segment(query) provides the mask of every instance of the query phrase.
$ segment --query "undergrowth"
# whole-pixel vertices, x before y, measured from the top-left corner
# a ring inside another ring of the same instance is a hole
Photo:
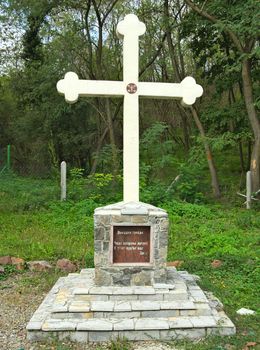
[[[224,338],[215,337],[196,343],[196,350],[226,350],[226,344],[232,345],[234,349],[243,349],[247,341],[257,341],[259,334],[259,292],[258,287],[260,282],[259,253],[260,216],[257,207],[249,212],[243,208],[220,203],[194,204],[163,197],[159,200],[157,192],[152,203],[167,210],[170,220],[168,261],[182,260],[184,264],[180,267],[200,276],[203,289],[211,291],[225,304],[225,310],[237,326],[237,335],[232,337]],[[111,178],[99,176],[88,181],[90,188],[86,188],[86,182],[80,177],[71,184],[74,188],[73,196],[68,195],[68,200],[60,203],[58,180],[44,180],[24,179],[13,177],[0,179],[0,256],[5,255],[17,256],[29,260],[54,260],[65,257],[77,262],[80,266],[93,267],[93,214],[95,208],[120,199],[120,191],[114,201],[111,194],[106,195]],[[236,314],[236,310],[242,307],[250,308],[257,311],[256,316],[243,317]],[[131,345],[126,341],[110,343],[110,350],[122,349],[129,350]],[[5,279],[14,272],[13,267],[7,267],[4,274],[0,274],[0,281]],[[195,348],[190,342],[178,343],[181,347],[188,350]],[[221,260],[222,264],[218,269],[212,268],[211,262],[216,259]],[[153,195],[148,187],[147,198]],[[34,282],[25,278],[25,285]],[[92,197],[88,195],[93,187]],[[79,198],[76,191],[82,192]]]

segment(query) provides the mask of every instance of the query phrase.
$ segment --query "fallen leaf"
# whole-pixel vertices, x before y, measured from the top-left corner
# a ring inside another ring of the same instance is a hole
[[[250,350],[250,348],[254,347],[258,344],[255,342],[247,342],[247,343],[243,349],[241,350]]]
[[[185,262],[181,260],[175,260],[177,261],[167,262],[167,266],[170,266],[179,267]]]
[[[224,263],[220,260],[213,260],[211,263],[212,268],[218,268]]]
[[[225,347],[226,350],[235,350],[236,348],[234,345],[230,344],[226,344]]]

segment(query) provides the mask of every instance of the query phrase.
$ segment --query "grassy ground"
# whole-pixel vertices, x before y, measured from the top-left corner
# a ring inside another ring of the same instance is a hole
[[[247,211],[241,208],[218,204],[195,205],[173,201],[161,204],[169,213],[171,225],[170,230],[168,260],[183,260],[185,264],[181,268],[200,275],[202,279],[201,284],[204,289],[212,291],[225,304],[225,310],[237,326],[237,336],[221,338],[211,338],[196,344],[196,350],[207,350],[244,349],[247,342],[260,342],[259,319],[259,286],[260,282],[259,253],[260,213],[255,210]],[[26,260],[43,259],[52,261],[64,257],[80,262],[84,266],[93,266],[93,210],[98,205],[92,200],[82,199],[78,201],[70,201],[62,203],[58,202],[59,194],[58,184],[53,180],[42,180],[24,179],[13,177],[0,178],[0,256],[5,255],[17,256]],[[236,310],[242,307],[250,308],[257,311],[257,315],[244,317],[236,315]],[[36,275],[30,279],[26,277],[24,281],[25,287],[37,282],[40,277]],[[219,268],[213,269],[210,262],[215,259],[220,259],[223,263]],[[47,290],[57,276],[53,275],[48,278],[43,287]],[[111,344],[114,349],[130,349],[130,345]],[[180,343],[183,349],[194,349],[194,343]],[[14,272],[10,268],[7,274]],[[63,349],[57,345],[56,349]]]

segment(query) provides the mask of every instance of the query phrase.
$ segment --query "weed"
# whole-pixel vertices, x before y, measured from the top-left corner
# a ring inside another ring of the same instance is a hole
[[[4,272],[0,273],[0,281],[6,280],[9,276],[15,273],[17,273],[17,271],[15,267],[15,266],[10,265],[6,265],[4,268]]]
[[[122,339],[119,338],[116,340],[111,341],[111,342],[108,347],[109,350],[130,350],[132,349],[132,345],[126,338],[122,338]]]

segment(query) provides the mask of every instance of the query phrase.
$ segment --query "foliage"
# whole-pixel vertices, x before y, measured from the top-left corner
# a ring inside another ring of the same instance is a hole
[[[15,267],[16,266],[10,265],[6,265],[4,268],[4,272],[1,272],[0,275],[0,282],[7,279],[10,276],[15,273],[17,273],[17,271]],[[1,290],[1,286],[0,288]]]
[[[143,134],[141,138],[140,147],[140,156],[142,161],[141,168],[141,178],[145,173],[147,177],[159,178],[162,179],[164,174],[173,168],[176,163],[176,159],[173,155],[174,145],[173,141],[169,138],[169,127],[166,123],[160,122],[156,122],[148,128]]]
[[[122,100],[118,99],[89,98],[81,99],[74,105],[69,105],[56,92],[56,82],[69,70],[75,71],[80,78],[122,80],[122,43],[115,35],[116,24],[126,13],[134,12],[146,23],[147,33],[140,40],[140,80],[173,82],[178,78],[176,70],[180,72],[180,77],[191,74],[202,83],[205,91],[204,96],[197,108],[206,133],[206,138],[216,156],[221,152],[238,160],[232,181],[239,185],[240,168],[245,167],[236,143],[241,143],[243,157],[251,151],[252,133],[247,119],[240,74],[241,57],[236,51],[229,37],[223,32],[225,26],[232,29],[243,40],[248,36],[254,38],[257,32],[256,5],[252,0],[227,6],[222,0],[214,1],[203,6],[221,19],[220,24],[211,26],[208,22],[197,16],[184,5],[168,0],[170,18],[162,11],[165,1],[116,2],[112,12],[105,15],[103,23],[99,22],[108,9],[105,1],[101,1],[97,12],[91,1],[89,9],[84,1],[78,1],[76,5],[69,1],[44,1],[40,2],[8,0],[4,4],[1,15],[4,31],[9,36],[4,42],[3,56],[5,50],[11,55],[9,44],[13,47],[13,57],[8,59],[10,66],[0,77],[1,100],[0,115],[0,152],[9,143],[13,145],[13,168],[18,174],[45,177],[57,174],[60,162],[65,159],[69,168],[84,168],[84,176],[96,173],[113,174],[112,187],[118,190],[121,181],[118,177],[122,172]],[[158,193],[163,188],[167,189],[178,174],[183,174],[172,189],[171,195],[192,202],[205,201],[209,191],[210,180],[205,166],[189,165],[191,152],[198,144],[199,137],[189,110],[184,111],[175,101],[140,100],[140,157],[142,168],[147,170],[146,177],[141,178],[141,188],[148,191],[142,197],[158,202]],[[251,52],[253,85],[256,97],[258,92],[257,75],[257,44]],[[173,66],[168,39],[165,41],[165,29],[169,26],[177,67]],[[76,185],[71,184],[72,199],[78,197],[83,192],[73,193],[80,185],[78,180]],[[102,201],[103,193],[96,193],[92,199]],[[203,143],[205,139],[201,137],[200,150],[205,153]],[[217,171],[222,166],[216,161]],[[159,189],[154,183],[160,181]],[[230,175],[234,169],[228,168]],[[91,189],[93,180],[89,179]]]
[[[96,10],[91,1],[53,1],[9,0],[3,2],[0,16],[2,21],[0,60],[2,64],[0,80],[0,153],[1,158],[7,144],[12,144],[12,172],[0,175],[0,255],[14,255],[29,259],[54,259],[66,256],[84,266],[93,266],[93,212],[96,207],[122,200],[122,100],[97,98],[80,99],[76,105],[69,105],[57,94],[56,83],[68,71],[74,71],[83,79],[122,80],[122,43],[115,35],[116,24],[127,13],[135,12],[147,24],[147,34],[140,39],[140,80],[155,82],[178,82],[187,75],[192,75],[203,85],[204,95],[196,107],[205,135],[196,126],[189,110],[185,110],[175,101],[140,100],[140,200],[163,207],[168,211],[171,223],[168,260],[184,259],[184,267],[202,276],[202,285],[220,296],[238,327],[238,335],[227,340],[238,349],[257,335],[258,316],[244,319],[235,315],[235,309],[244,306],[255,308],[259,275],[257,267],[259,254],[256,250],[260,228],[258,206],[254,202],[254,211],[245,211],[241,200],[235,193],[245,187],[244,174],[250,161],[254,131],[248,120],[242,83],[241,65],[244,60],[250,60],[253,95],[259,96],[258,2],[253,1],[193,0],[197,5],[218,18],[214,25],[191,11],[182,1],[116,1],[112,12],[106,14],[108,2],[101,0]],[[221,201],[213,203],[210,193],[210,178],[205,155],[205,142],[211,147],[224,196]],[[59,163],[65,159],[69,169],[67,202],[59,202]],[[226,348],[226,340],[215,337],[196,344],[196,349],[220,350]],[[240,52],[228,34],[228,29],[237,35],[244,51]],[[125,341],[111,343],[111,349],[123,348],[128,349],[130,345]],[[217,258],[224,262],[219,269],[213,270],[209,262]],[[194,344],[186,343],[179,344],[187,349],[194,348]],[[1,279],[14,272],[9,266]],[[28,179],[17,177],[15,173],[32,176]],[[255,99],[253,106],[259,110],[259,99]],[[169,14],[164,12],[165,3],[169,3]],[[248,48],[248,44],[254,40],[255,44]]]
[[[100,171],[100,172],[104,172],[104,168],[106,171],[114,174],[115,172],[115,165],[112,160],[113,160],[113,152],[117,153],[116,154],[117,160],[120,164],[120,168],[121,167],[122,159],[122,150],[121,150],[116,147],[117,146],[113,147],[111,146],[113,145],[105,144],[102,148],[98,154],[94,151],[94,158],[97,162],[97,166]]]
[[[74,168],[70,172],[70,180],[68,184],[68,199],[73,200],[82,200],[86,199],[91,202],[99,203],[100,205],[106,201],[117,201],[121,200],[122,196],[122,175],[115,175],[108,173],[107,174],[101,173],[96,173],[83,178],[83,169]]]
[[[200,219],[204,220],[213,219],[215,218],[215,215],[212,209],[206,206],[199,205],[180,202],[181,201],[179,201],[174,200],[163,203],[162,202],[162,207],[170,214],[168,215],[183,217],[191,219]]]
[[[88,197],[91,198],[100,203],[107,201],[112,201],[114,202],[122,200],[122,191],[123,179],[121,175],[106,174],[100,173],[96,173],[88,176],[87,181],[88,193]]]
[[[79,199],[83,197],[85,192],[84,189],[85,181],[83,177],[84,169],[80,168],[72,168],[69,172],[69,176],[70,180],[68,184],[68,193],[70,193],[69,198],[73,200],[73,199],[77,198]]]
[[[12,173],[3,174],[0,179],[0,213],[9,213],[10,211],[14,213],[32,211],[32,212],[38,209],[48,208],[50,202],[59,198],[59,189],[58,184],[56,180],[50,180],[30,179],[19,177]]]
[[[111,341],[111,342],[108,347],[109,350],[130,350],[132,349],[132,345],[130,341],[127,340],[127,338],[122,338],[124,339],[118,339],[115,341]]]
[[[205,201],[205,198],[203,194],[203,184],[201,175],[201,165],[197,163],[190,163],[186,164],[181,164],[179,169],[180,173],[180,177],[173,188],[175,187],[177,195],[179,195],[179,198],[185,201],[193,203],[197,203]]]
[[[257,243],[257,233],[259,229],[260,215],[256,212],[251,213],[252,217],[255,216],[254,220],[248,222],[248,228],[241,226],[238,217],[247,217],[248,214],[241,210],[229,210],[227,219],[225,211],[220,210],[218,207],[212,207],[211,211],[207,207],[188,204],[181,204],[174,202],[167,204],[166,208],[170,215],[172,221],[170,235],[170,247],[175,248],[170,250],[179,252],[179,258],[184,259],[197,259],[202,255],[205,257],[213,259],[221,259],[227,256],[240,257],[246,257],[257,258],[259,252],[251,250]],[[245,230],[249,230],[254,235],[245,234]],[[174,259],[171,253],[169,259]]]

